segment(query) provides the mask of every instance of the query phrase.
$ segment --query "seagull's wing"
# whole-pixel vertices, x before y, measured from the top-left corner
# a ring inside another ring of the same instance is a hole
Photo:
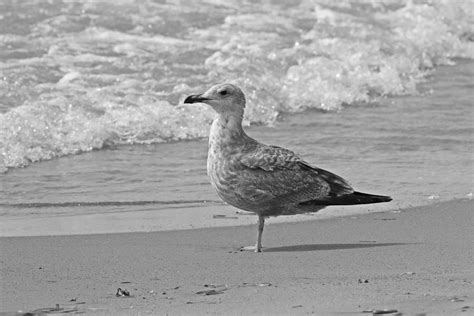
[[[316,200],[327,201],[339,196],[355,192],[348,183],[342,178],[328,171],[311,166],[292,151],[276,146],[268,146],[259,144],[250,151],[244,151],[240,156],[240,162],[242,166],[241,174],[245,179],[246,186],[242,188],[244,194],[248,195],[251,192],[257,192],[260,198],[271,199],[279,199],[286,202],[294,202],[299,203],[312,200]]]
[[[295,169],[298,162],[302,162],[301,158],[291,151],[277,146],[270,146],[258,144],[256,148],[252,148],[252,150],[248,151],[244,151],[244,154],[240,158],[241,163],[249,168],[254,169],[261,169],[267,171],[272,171],[280,169]]]

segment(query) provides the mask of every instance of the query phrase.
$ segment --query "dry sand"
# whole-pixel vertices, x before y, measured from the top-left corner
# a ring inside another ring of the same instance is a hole
[[[376,213],[296,223],[274,224],[268,219],[263,241],[264,253],[238,252],[238,247],[254,243],[256,227],[252,226],[229,227],[161,232],[47,237],[0,237],[1,267],[1,311],[31,311],[41,308],[51,308],[59,304],[58,312],[117,315],[212,314],[270,314],[367,315],[363,310],[397,309],[399,315],[474,315],[473,265],[473,200],[463,200],[436,204],[393,212]],[[118,287],[130,291],[131,297],[115,297]]]

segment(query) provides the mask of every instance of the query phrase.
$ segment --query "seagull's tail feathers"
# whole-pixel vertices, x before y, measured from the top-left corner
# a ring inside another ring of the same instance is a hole
[[[299,204],[302,205],[347,205],[366,204],[388,202],[392,200],[392,197],[387,196],[368,194],[355,191],[354,193],[337,196],[334,196],[326,199],[322,199],[307,201]]]

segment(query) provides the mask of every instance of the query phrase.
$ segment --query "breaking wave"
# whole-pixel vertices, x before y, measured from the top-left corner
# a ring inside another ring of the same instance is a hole
[[[206,136],[213,114],[207,107],[200,105],[184,106],[180,104],[186,95],[203,91],[216,82],[229,81],[240,85],[247,94],[248,101],[245,124],[272,124],[281,112],[300,112],[312,108],[327,111],[339,111],[345,105],[371,103],[382,97],[417,93],[416,86],[435,66],[453,63],[453,58],[474,58],[474,34],[472,6],[471,1],[337,1],[302,1],[298,3],[251,4],[244,1],[215,4],[211,1],[198,1],[182,6],[143,1],[137,2],[124,0],[115,2],[82,2],[46,3],[42,1],[0,5],[0,95],[0,171],[28,165],[33,162],[123,144],[142,144],[195,139]]]

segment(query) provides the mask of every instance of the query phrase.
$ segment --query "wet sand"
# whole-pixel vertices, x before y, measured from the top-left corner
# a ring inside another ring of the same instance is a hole
[[[466,315],[474,313],[473,208],[473,200],[459,200],[397,211],[359,215],[304,222],[272,224],[272,219],[268,220],[263,239],[264,253],[238,252],[239,247],[253,244],[255,237],[255,225],[158,232],[46,237],[0,237],[1,268],[1,286],[0,304],[2,312],[29,311],[60,306],[56,313],[72,313],[134,315],[157,314],[330,314],[368,315],[363,310],[397,310],[400,315]],[[116,297],[118,287],[130,291],[130,296]]]

